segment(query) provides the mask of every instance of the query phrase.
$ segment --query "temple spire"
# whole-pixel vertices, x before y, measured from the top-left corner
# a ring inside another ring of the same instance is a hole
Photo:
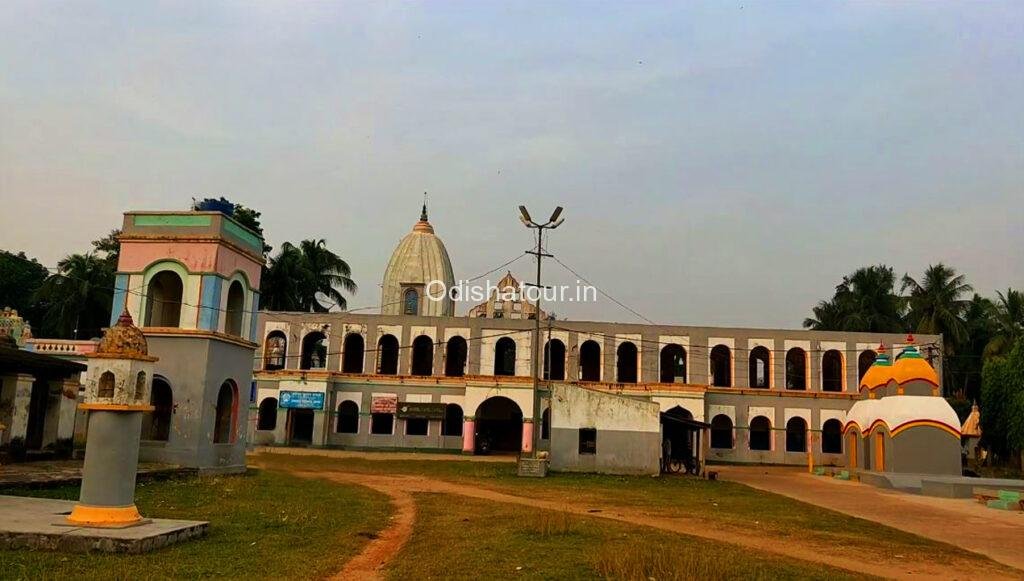
[[[424,222],[428,221],[427,202],[427,192],[424,192],[423,196],[424,196],[422,209],[421,213],[420,220]]]

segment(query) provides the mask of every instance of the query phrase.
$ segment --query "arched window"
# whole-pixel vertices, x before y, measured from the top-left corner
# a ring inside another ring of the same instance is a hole
[[[236,403],[237,397],[235,385],[229,380],[222,384],[218,393],[215,412],[214,443],[226,443],[233,442],[235,438]]]
[[[542,413],[541,422],[541,432],[540,437],[542,440],[546,440],[550,439],[550,408],[545,408]]]
[[[342,372],[358,374],[363,372],[364,350],[365,343],[361,334],[353,332],[346,335],[343,344]]]
[[[259,406],[258,413],[257,430],[274,430],[276,427],[278,408],[278,399],[271,397],[263,399]]]
[[[824,353],[822,360],[822,387],[823,391],[841,392],[843,387],[843,355],[837,350],[829,350]]]
[[[766,451],[771,449],[771,423],[765,416],[757,416],[750,421],[749,428],[749,446],[750,450],[759,451]]]
[[[806,352],[800,348],[791,348],[786,355],[786,388],[790,390],[806,390]]]
[[[617,382],[622,383],[636,383],[638,379],[637,367],[638,351],[634,343],[627,341],[620,344],[617,350]]]
[[[300,365],[300,369],[307,370],[326,368],[327,348],[326,336],[321,332],[316,331],[307,334],[303,339]]]
[[[749,360],[749,386],[752,388],[770,388],[770,352],[765,346],[758,346],[750,351]]]
[[[497,342],[495,346],[494,369],[494,375],[499,376],[511,376],[515,375],[516,352],[516,344],[510,337],[502,337]]]
[[[115,377],[113,373],[108,371],[102,373],[98,381],[97,396],[101,398],[113,398],[115,389]]]
[[[710,435],[710,447],[717,449],[732,449],[734,445],[733,423],[729,416],[723,414],[719,414],[714,417],[711,422]]]
[[[731,368],[731,351],[729,347],[719,344],[712,348],[709,356],[712,376],[712,385],[718,387],[732,387]]]
[[[594,382],[600,381],[601,361],[601,350],[599,344],[593,340],[587,340],[580,346],[579,353],[579,366],[580,380]]]
[[[134,397],[135,400],[141,400],[145,397],[146,379],[146,373],[141,371],[137,374],[136,379]]]
[[[837,419],[828,419],[823,425],[822,430],[822,453],[842,454],[842,429],[841,422]]]
[[[449,377],[461,377],[465,375],[465,371],[468,351],[466,340],[458,334],[450,338],[446,344],[445,359],[445,375]]]
[[[238,336],[242,336],[244,309],[244,290],[242,284],[236,280],[231,283],[229,287],[227,298],[225,320],[225,332],[230,335]]]
[[[802,417],[791,417],[786,424],[786,452],[800,452],[805,453],[807,450],[807,423]]]
[[[181,278],[174,271],[161,271],[152,277],[147,288],[146,300],[147,306],[144,326],[151,327],[179,327],[182,303],[183,285]]]
[[[410,288],[405,291],[403,301],[404,299],[404,314],[409,315],[419,315],[419,295],[417,290]]]
[[[464,413],[462,407],[456,404],[446,404],[444,411],[444,416],[441,427],[443,436],[463,436],[463,427]]]
[[[551,339],[545,344],[544,357],[543,377],[545,380],[562,381],[565,379],[565,358],[566,348],[564,343],[558,339]]]
[[[686,351],[681,345],[675,344],[665,345],[661,350],[660,355],[660,383],[666,383],[687,382],[686,363]]]
[[[336,433],[355,434],[359,432],[359,405],[350,400],[346,400],[339,403],[337,410],[336,425]]]
[[[873,365],[877,357],[877,353],[871,349],[861,352],[858,358],[858,382],[862,379],[867,370]]]
[[[267,335],[264,345],[264,369],[270,371],[283,369],[285,367],[287,347],[287,339],[285,335],[282,331],[273,331]]]
[[[378,360],[377,373],[384,375],[394,375],[398,373],[399,344],[397,339],[394,335],[386,334],[381,337],[378,342]]]
[[[150,396],[150,403],[154,408],[153,412],[145,412],[143,421],[142,440],[166,441],[169,439],[171,422],[173,411],[173,396],[171,388],[165,379],[159,376],[154,376]]]
[[[434,341],[428,336],[424,335],[420,335],[413,341],[412,350],[412,365],[411,374],[415,376],[428,376],[432,375]]]

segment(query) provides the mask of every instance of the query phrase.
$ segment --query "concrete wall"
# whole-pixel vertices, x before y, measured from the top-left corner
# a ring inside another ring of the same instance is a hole
[[[552,391],[551,412],[550,464],[552,470],[596,472],[622,474],[658,474],[661,447],[659,406],[652,402],[595,391],[570,385],[555,385]],[[596,428],[596,454],[579,454],[579,436],[581,428]]]
[[[249,407],[249,397],[252,374],[253,351],[247,347],[214,338],[178,335],[168,336],[148,337],[150,355],[160,358],[154,368],[154,374],[163,377],[171,385],[174,407],[169,438],[167,442],[143,441],[140,453],[141,461],[165,462],[189,467],[230,470],[244,469]],[[236,411],[233,432],[233,442],[213,443],[217,400],[221,384],[230,379],[237,387]]]
[[[927,426],[916,426],[899,431],[891,440],[891,460],[887,458],[887,471],[905,473],[955,475],[960,476],[962,472],[959,439],[947,432],[938,428]]]

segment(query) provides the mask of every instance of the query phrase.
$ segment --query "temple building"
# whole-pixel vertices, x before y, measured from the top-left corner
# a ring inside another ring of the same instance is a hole
[[[391,256],[384,276],[381,314],[260,312],[255,339],[262,344],[256,371],[250,439],[255,444],[365,448],[425,448],[464,451],[518,452],[526,449],[538,429],[543,450],[551,446],[552,418],[546,398],[538,417],[533,417],[532,362],[535,306],[522,296],[500,297],[495,294],[458,317],[451,302],[422,301],[424,287],[432,280],[453,281],[453,269],[444,245],[428,222],[425,208],[420,219]],[[652,438],[648,408],[628,406],[606,418],[588,414],[555,414],[558,434],[573,434],[574,464],[613,472],[631,443],[657,441],[673,432],[664,428],[666,417],[709,425],[706,459],[728,462],[807,465],[809,454],[816,465],[847,465],[843,431],[851,408],[862,398],[860,383],[877,358],[876,346],[883,343],[899,349],[905,346],[903,335],[756,328],[642,324],[560,320],[544,326],[541,347],[543,387],[572,386],[587,392],[553,391],[610,410],[609,400],[587,394],[601,392],[653,404],[655,426],[660,414],[663,434]],[[917,338],[927,367],[941,370],[940,336]],[[907,394],[937,390],[938,380],[905,384]],[[497,287],[519,284],[509,272]]]

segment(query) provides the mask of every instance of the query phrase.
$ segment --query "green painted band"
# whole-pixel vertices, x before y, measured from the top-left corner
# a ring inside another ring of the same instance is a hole
[[[207,215],[167,214],[162,215],[158,214],[149,214],[145,215],[135,215],[133,218],[133,225],[143,227],[161,226],[182,227],[199,227],[211,225],[211,217]]]

